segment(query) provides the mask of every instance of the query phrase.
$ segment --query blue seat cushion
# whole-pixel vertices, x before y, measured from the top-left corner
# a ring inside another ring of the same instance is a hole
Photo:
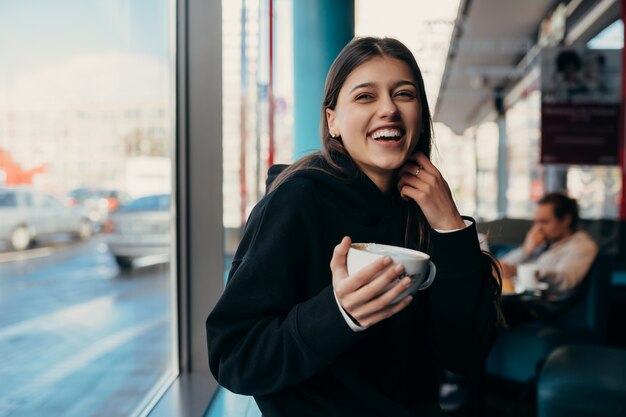
[[[584,343],[592,341],[591,336],[583,332],[575,333],[559,326],[536,322],[532,322],[513,327],[509,329],[503,329],[498,336],[491,352],[487,360],[486,369],[488,375],[524,383],[529,381],[537,375],[537,370],[541,363],[555,348],[568,343],[577,342]]]
[[[595,416],[616,417],[626,415],[626,350],[599,346],[583,345],[567,345],[557,349],[549,355],[540,374],[538,384],[538,417],[572,417]]]

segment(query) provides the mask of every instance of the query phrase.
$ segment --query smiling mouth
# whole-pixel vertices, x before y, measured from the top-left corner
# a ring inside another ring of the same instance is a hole
[[[403,137],[404,133],[403,129],[397,128],[387,128],[385,129],[380,129],[372,133],[370,136],[373,140],[383,142],[397,142]]]

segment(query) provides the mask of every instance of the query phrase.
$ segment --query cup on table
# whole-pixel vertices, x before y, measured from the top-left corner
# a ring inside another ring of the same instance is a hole
[[[520,284],[525,290],[534,290],[539,288],[540,284],[539,277],[540,279],[540,268],[538,264],[534,263],[522,263],[517,266],[517,280]]]
[[[382,257],[390,256],[393,262],[404,265],[405,273],[389,284],[383,291],[384,292],[393,287],[399,280],[405,276],[409,276],[412,280],[412,284],[391,302],[395,303],[401,300],[408,295],[427,288],[431,285],[434,280],[436,273],[436,268],[429,255],[419,251],[396,246],[387,245],[372,243],[353,243],[348,251],[347,260],[348,273],[352,274]]]

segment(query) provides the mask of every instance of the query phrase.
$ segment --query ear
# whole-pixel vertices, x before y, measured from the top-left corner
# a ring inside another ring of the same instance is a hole
[[[570,228],[571,230],[572,218],[571,214],[565,214],[562,221],[566,226],[569,230]]]
[[[328,128],[330,133],[331,133],[335,131],[335,111],[332,109],[327,108],[326,111],[326,116]]]

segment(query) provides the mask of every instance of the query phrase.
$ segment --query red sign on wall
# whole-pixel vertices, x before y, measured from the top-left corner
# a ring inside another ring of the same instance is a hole
[[[542,95],[541,114],[541,164],[602,165],[619,165],[621,62],[621,50],[597,50],[579,46],[546,48],[541,52],[541,91]]]
[[[541,163],[546,164],[604,165],[619,165],[619,126],[620,104],[567,104],[547,103],[542,103],[541,138]]]

